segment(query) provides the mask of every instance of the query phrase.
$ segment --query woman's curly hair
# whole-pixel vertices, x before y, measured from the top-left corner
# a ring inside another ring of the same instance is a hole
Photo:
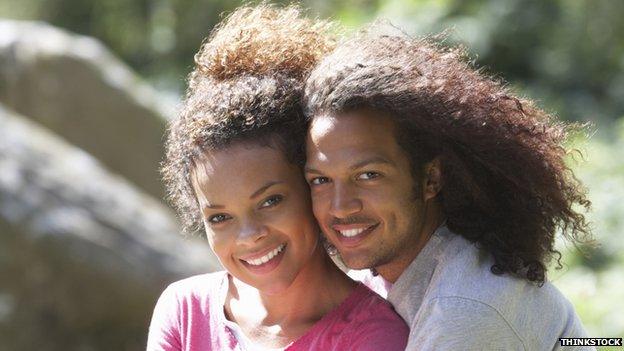
[[[415,180],[421,179],[424,164],[439,156],[442,169],[442,188],[438,197],[449,228],[491,253],[494,261],[491,271],[496,274],[509,272],[540,284],[544,283],[547,263],[555,255],[560,266],[560,254],[554,247],[555,233],[560,229],[572,242],[587,241],[592,238],[584,215],[575,208],[579,205],[587,210],[591,206],[583,187],[563,161],[567,151],[562,145],[572,125],[565,125],[527,100],[514,96],[503,84],[484,75],[467,63],[464,52],[457,48],[444,48],[431,38],[413,39],[404,34],[382,35],[374,34],[380,27],[374,26],[340,45],[315,68],[307,81],[305,95],[308,117],[326,113],[336,114],[357,109],[371,109],[393,116],[398,124],[397,142],[409,155]]]
[[[205,152],[224,148],[234,142],[250,141],[267,146],[277,146],[283,151],[290,162],[298,163],[302,162],[302,149],[306,128],[301,102],[302,98],[304,79],[319,60],[334,47],[335,41],[330,33],[332,27],[331,23],[306,19],[300,15],[300,10],[293,6],[281,9],[270,5],[263,4],[258,6],[239,8],[214,29],[195,56],[195,66],[189,77],[187,93],[179,114],[170,122],[166,144],[166,154],[161,170],[169,199],[181,218],[184,233],[194,233],[202,228],[200,213],[191,183],[191,176],[195,164]]]

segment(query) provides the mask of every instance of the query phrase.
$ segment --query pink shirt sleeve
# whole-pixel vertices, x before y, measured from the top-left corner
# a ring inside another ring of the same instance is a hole
[[[161,295],[155,307],[149,329],[147,347],[147,351],[182,351],[180,337],[179,305],[175,292],[172,287],[168,287]]]

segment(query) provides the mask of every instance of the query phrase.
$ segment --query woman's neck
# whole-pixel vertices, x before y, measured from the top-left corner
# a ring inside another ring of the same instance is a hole
[[[326,314],[339,305],[352,291],[356,284],[341,271],[336,266],[325,251],[322,245],[318,245],[313,255],[297,276],[291,285],[285,290],[277,294],[267,294],[232,277],[230,281],[228,295],[224,307],[227,317],[236,322],[252,340],[257,338],[262,339],[282,339],[287,343],[295,340],[306,332],[309,328]]]

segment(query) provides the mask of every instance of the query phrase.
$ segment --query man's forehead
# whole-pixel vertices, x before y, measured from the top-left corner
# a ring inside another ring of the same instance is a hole
[[[394,126],[393,120],[388,115],[378,112],[364,109],[358,110],[339,113],[328,113],[322,114],[313,118],[310,127],[310,135],[314,138],[320,138],[332,133],[341,133],[345,137],[355,133],[359,134],[363,134],[379,135],[380,130],[386,130],[392,134]]]
[[[353,112],[336,116],[332,115],[322,115],[313,119],[308,135],[307,142],[308,156],[327,157],[325,154],[340,153],[361,153],[365,151],[371,153],[386,153],[391,150],[397,145],[394,132],[394,123],[383,115],[375,115],[365,112]]]
[[[326,114],[314,118],[311,122],[309,132],[308,134],[313,140],[317,140],[326,136],[330,133],[336,130],[340,126],[337,126],[338,121],[336,116],[330,114]]]
[[[365,161],[368,161],[372,163],[391,163],[392,156],[385,150],[379,148],[371,147],[364,148],[358,147],[344,147],[327,150],[321,149],[316,149],[309,152],[307,165],[328,163],[332,165],[336,165],[339,163],[349,166],[359,164]]]
[[[306,168],[318,170],[325,169],[329,167],[333,169],[353,169],[365,163],[384,163],[390,165],[395,165],[398,154],[397,147],[394,140],[376,140],[367,136],[350,134],[348,135],[330,135],[316,138],[310,137],[308,141]]]

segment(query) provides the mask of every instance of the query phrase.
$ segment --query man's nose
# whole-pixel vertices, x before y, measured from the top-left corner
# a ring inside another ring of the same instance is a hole
[[[268,230],[266,226],[259,220],[255,218],[251,217],[243,220],[240,229],[237,239],[238,242],[242,244],[253,244],[268,234]]]
[[[330,214],[337,218],[345,218],[362,211],[362,203],[357,194],[352,187],[346,184],[336,184],[335,186],[330,208]]]

